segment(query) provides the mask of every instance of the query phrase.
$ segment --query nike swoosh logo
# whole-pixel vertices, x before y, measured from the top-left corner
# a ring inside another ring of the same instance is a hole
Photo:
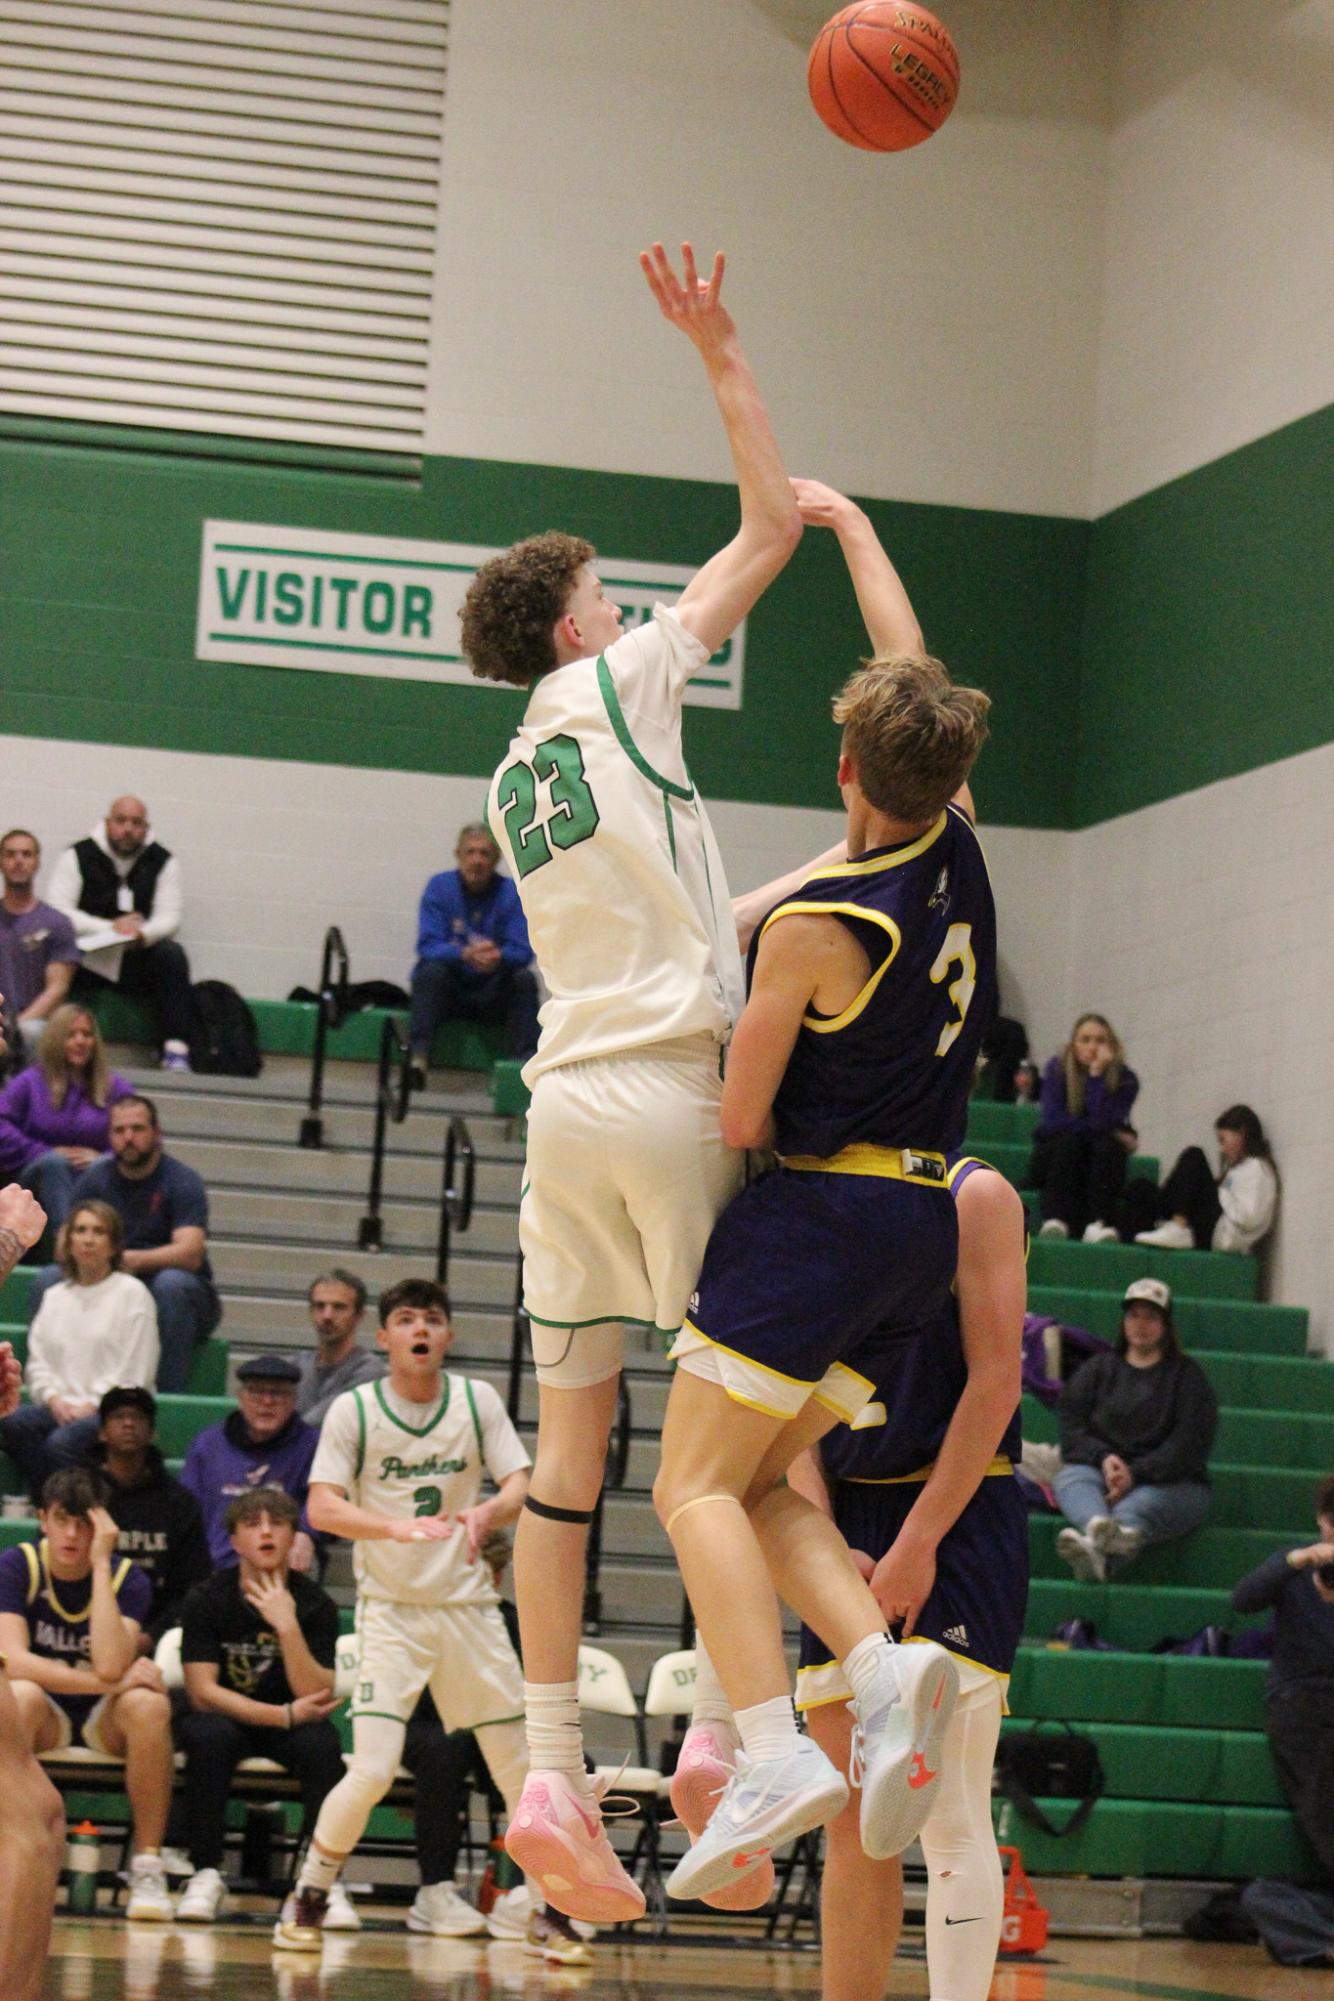
[[[956,1919],[946,1916],[945,1922],[947,1926],[963,1924],[980,1921],[980,1917],[973,1917],[961,1919]]]
[[[738,1853],[732,1859],[732,1865],[735,1870],[747,1869],[765,1859],[769,1851],[761,1849],[751,1853]]]
[[[928,1768],[924,1756],[920,1751],[914,1754],[907,1782],[910,1789],[919,1790],[938,1777],[939,1773]]]
[[[601,1830],[601,1816],[591,1817],[577,1800],[571,1799],[569,1803],[579,1816],[591,1840],[596,1840]]]

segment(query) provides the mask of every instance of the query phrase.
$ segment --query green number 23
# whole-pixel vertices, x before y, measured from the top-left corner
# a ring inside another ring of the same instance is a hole
[[[590,837],[599,825],[599,813],[585,777],[582,753],[575,738],[562,734],[538,744],[531,764],[516,760],[501,775],[498,802],[510,840],[519,877],[524,877],[552,860],[552,845],[566,851]],[[545,827],[537,823],[537,784],[550,779],[553,811]]]

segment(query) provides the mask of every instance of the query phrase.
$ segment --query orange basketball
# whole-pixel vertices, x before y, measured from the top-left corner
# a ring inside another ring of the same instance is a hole
[[[834,15],[819,33],[810,51],[807,75],[810,97],[822,121],[841,139],[864,150],[897,151],[915,146],[935,132],[952,110],[958,94],[959,64],[954,42],[939,20],[925,8],[889,0],[857,0]]]

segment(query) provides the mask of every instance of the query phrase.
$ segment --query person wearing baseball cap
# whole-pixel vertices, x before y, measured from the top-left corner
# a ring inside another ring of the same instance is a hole
[[[154,1595],[140,1634],[140,1652],[151,1655],[162,1634],[180,1621],[182,1601],[193,1586],[211,1573],[211,1563],[198,1501],[168,1471],[154,1438],[157,1404],[151,1390],[129,1383],[108,1388],[99,1402],[97,1442],[90,1456],[110,1488],[107,1509],[119,1527],[118,1555],[129,1558],[149,1576]]]
[[[244,1359],[235,1370],[238,1387],[237,1407],[225,1419],[197,1434],[188,1448],[180,1481],[194,1496],[202,1510],[211,1562],[220,1569],[238,1561],[225,1523],[229,1502],[257,1486],[278,1486],[295,1500],[302,1513],[289,1564],[293,1570],[307,1572],[315,1561],[315,1546],[305,1514],[310,1469],[320,1434],[298,1416],[296,1405],[301,1370],[297,1362],[285,1354],[268,1353]]]
[[[1217,1427],[1217,1397],[1201,1367],[1183,1351],[1173,1323],[1171,1287],[1147,1275],[1128,1285],[1122,1304],[1122,1330],[1116,1346],[1089,1358],[1065,1385],[1060,1402],[1062,1468],[1053,1481],[1055,1497],[1069,1524],[1057,1537],[1057,1550],[1078,1579],[1103,1581],[1111,1568],[1121,1569],[1149,1545],[1186,1535],[1204,1521],[1209,1511],[1208,1459]]]

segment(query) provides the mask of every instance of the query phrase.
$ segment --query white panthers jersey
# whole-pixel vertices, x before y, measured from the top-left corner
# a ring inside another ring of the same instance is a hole
[[[681,738],[683,689],[709,656],[671,609],[658,605],[652,622],[622,635],[603,655],[559,667],[534,684],[523,721],[490,788],[486,815],[517,885],[535,955],[550,996],[541,1012],[541,1044],[523,1072],[529,1085],[548,1068],[700,1033],[726,1042],[744,1003],[744,980],[723,866],[707,815],[685,767]]]
[[[413,1404],[395,1393],[387,1378],[358,1386],[336,1397],[324,1421],[309,1480],[339,1487],[353,1504],[373,1515],[399,1519],[456,1514],[480,1501],[484,1472],[497,1483],[531,1463],[496,1391],[487,1383],[446,1372],[437,1402]],[[428,1606],[498,1602],[487,1566],[469,1557],[466,1532],[461,1526],[448,1539],[417,1542],[355,1539],[354,1564],[359,1594],[377,1599]]]

